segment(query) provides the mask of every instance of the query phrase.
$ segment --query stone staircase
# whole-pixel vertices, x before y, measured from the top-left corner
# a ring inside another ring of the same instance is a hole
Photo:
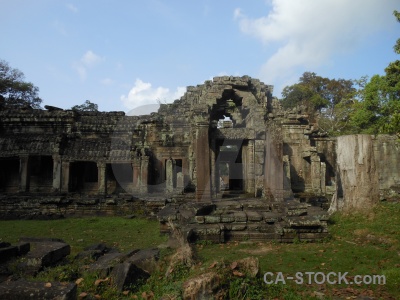
[[[229,241],[272,241],[288,243],[299,241],[312,242],[324,239],[328,236],[327,224],[328,216],[326,211],[320,207],[294,200],[282,202],[270,202],[257,198],[249,199],[231,198],[205,203],[170,203],[158,213],[160,224],[161,232],[169,233],[172,221],[174,226],[180,228],[190,242],[205,240],[217,243],[223,243]]]

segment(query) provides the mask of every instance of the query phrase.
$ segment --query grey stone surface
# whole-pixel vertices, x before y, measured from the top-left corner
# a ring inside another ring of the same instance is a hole
[[[150,275],[146,272],[140,268],[133,264],[129,262],[125,262],[116,265],[110,274],[110,277],[114,286],[120,291],[122,291],[129,288],[140,280],[146,280]]]
[[[24,258],[24,259],[18,266],[21,271],[31,274],[35,274],[44,267],[52,266],[57,263],[70,254],[70,246],[59,239],[33,238],[20,238],[21,242],[30,241],[31,251],[28,252]]]
[[[125,262],[128,262],[133,264],[150,274],[151,274],[156,270],[158,261],[160,256],[160,250],[157,248],[150,248],[148,249],[142,249],[130,256]]]
[[[26,300],[30,299],[45,300],[49,299],[70,300],[77,300],[77,285],[73,283],[69,283],[65,284],[57,282],[45,283],[47,282],[31,282],[24,280],[18,280],[16,281],[7,281],[0,283],[0,299],[7,300]]]

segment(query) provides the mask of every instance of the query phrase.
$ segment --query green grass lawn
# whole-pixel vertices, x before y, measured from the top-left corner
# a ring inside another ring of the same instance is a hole
[[[262,273],[267,272],[281,272],[288,276],[294,276],[296,272],[322,272],[326,274],[330,272],[348,272],[349,277],[356,275],[385,275],[387,280],[386,285],[352,285],[348,286],[328,285],[297,285],[292,281],[286,281],[287,285],[295,291],[323,291],[327,295],[349,288],[348,292],[344,298],[361,293],[367,294],[374,290],[379,299],[387,299],[391,296],[395,299],[400,299],[400,203],[382,203],[368,216],[360,215],[342,216],[338,214],[331,217],[329,229],[333,238],[319,243],[302,243],[286,244],[264,243],[230,243],[222,245],[197,245],[198,255],[205,265],[210,264],[214,261],[225,260],[230,261],[251,255],[258,256]]]
[[[62,239],[71,246],[71,251],[73,255],[77,253],[87,246],[97,243],[104,243],[109,246],[117,248],[121,251],[126,251],[141,248],[155,247],[166,241],[166,236],[161,236],[159,232],[159,226],[157,221],[140,218],[128,219],[120,217],[87,217],[85,218],[68,218],[64,219],[40,221],[36,220],[22,220],[0,221],[0,241],[16,243],[20,237],[37,237],[58,238]]]
[[[281,272],[287,276],[294,276],[296,272],[348,272],[349,277],[356,275],[386,275],[387,285],[354,285],[304,284],[298,285],[288,280],[285,285],[279,284],[268,286],[261,279],[255,283],[248,279],[239,279],[231,284],[242,284],[246,282],[248,289],[258,290],[257,294],[261,297],[252,296],[248,299],[316,299],[314,292],[323,293],[327,299],[345,299],[362,295],[375,297],[375,299],[400,299],[400,203],[382,203],[369,215],[358,215],[344,216],[337,214],[331,217],[329,228],[332,237],[319,243],[296,243],[292,244],[235,242],[221,244],[197,243],[195,247],[199,263],[190,270],[184,270],[172,279],[164,278],[162,271],[136,293],[140,299],[140,293],[159,290],[158,297],[166,290],[170,289],[176,292],[184,280],[205,270],[216,261],[229,263],[235,260],[250,256],[258,257],[262,275],[266,272]],[[101,242],[124,251],[140,248],[153,247],[165,242],[167,237],[159,235],[159,222],[140,218],[128,219],[120,217],[94,217],[90,218],[74,218],[46,221],[0,221],[0,240],[15,243],[23,236],[52,237],[64,239],[71,246],[73,255],[80,251],[86,246]],[[113,294],[114,299],[120,299]]]

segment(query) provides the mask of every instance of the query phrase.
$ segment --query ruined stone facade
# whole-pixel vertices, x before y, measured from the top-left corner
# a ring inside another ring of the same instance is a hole
[[[122,112],[78,112],[50,107],[46,110],[13,110],[0,112],[0,214],[4,217],[12,215],[61,213],[66,214],[122,213],[141,210],[145,213],[155,213],[167,203],[214,203],[228,198],[257,199],[270,210],[274,203],[281,203],[293,199],[313,202],[322,207],[337,189],[336,154],[336,139],[321,136],[305,114],[300,111],[283,111],[277,100],[272,97],[272,87],[248,76],[238,77],[215,77],[201,85],[188,87],[183,97],[171,104],[162,104],[158,112],[143,116],[127,116]],[[376,138],[374,142],[378,160],[382,158],[381,148],[388,153],[394,164],[379,177],[380,189],[383,195],[392,186],[398,184],[399,163],[396,140]]]

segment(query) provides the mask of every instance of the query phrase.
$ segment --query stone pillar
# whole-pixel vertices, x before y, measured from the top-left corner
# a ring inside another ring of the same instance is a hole
[[[70,170],[70,162],[68,161],[63,161],[61,165],[61,192],[69,192],[69,188]]]
[[[99,162],[97,163],[98,173],[98,193],[102,195],[105,195],[106,193],[106,187],[107,185],[106,180],[107,182],[106,173],[106,164],[103,162]]]
[[[250,140],[248,141],[247,154],[247,164],[246,168],[247,170],[246,177],[245,179],[247,183],[246,186],[247,190],[246,192],[250,193],[255,194],[255,182],[254,161],[254,157],[255,153],[254,144],[254,140]]]
[[[19,171],[20,179],[19,192],[25,192],[29,191],[29,179],[30,175],[29,165],[29,156],[20,156],[20,166]]]
[[[166,162],[166,167],[165,165],[166,171],[166,192],[171,193],[173,192],[174,186],[174,169],[175,161],[171,158],[169,158]]]
[[[134,189],[135,187],[136,189],[139,185],[140,169],[140,162],[138,158],[134,158],[132,165],[133,175],[132,181]]]
[[[211,156],[210,160],[211,166],[210,164],[211,172],[211,185],[212,195],[216,195],[217,191],[217,188],[219,184],[219,178],[216,166],[216,143],[215,139],[212,139],[211,142],[211,151],[210,156]]]
[[[312,189],[315,194],[321,194],[321,162],[319,157],[317,153],[313,152],[315,153],[312,153],[310,158],[311,162],[311,179]]]
[[[177,185],[176,187],[179,192],[183,191],[184,189],[184,176],[182,172],[178,172],[177,175]]]
[[[59,192],[61,189],[61,175],[62,168],[61,159],[59,155],[53,155],[53,179],[52,188],[53,192]]]
[[[326,193],[326,164],[325,162],[321,162],[321,170],[320,177],[321,191],[322,195],[325,195]]]
[[[149,157],[147,156],[143,156],[141,157],[140,174],[140,193],[147,193],[148,191],[148,175]]]
[[[211,200],[210,187],[210,165],[209,148],[208,127],[209,127],[207,122],[198,122],[196,130],[196,176],[197,180],[196,193],[196,201],[205,201],[207,202]]]
[[[264,175],[264,196],[268,199],[276,201],[283,201],[284,197],[283,172],[283,160],[282,141],[276,141],[272,138],[273,134],[271,131],[266,134],[265,147],[265,152]]]

